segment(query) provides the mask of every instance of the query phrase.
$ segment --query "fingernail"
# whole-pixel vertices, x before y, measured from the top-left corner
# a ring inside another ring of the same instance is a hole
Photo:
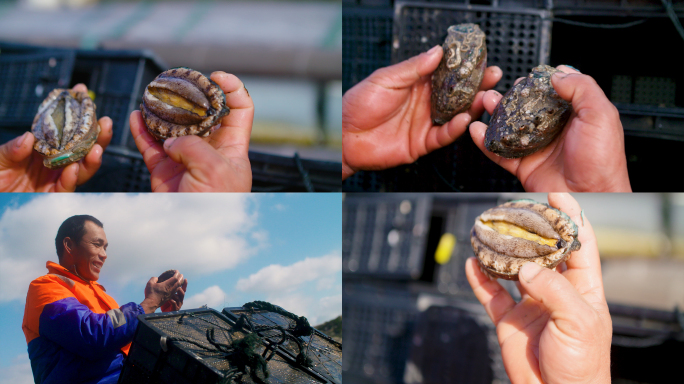
[[[25,140],[28,134],[28,132],[25,132],[22,136],[21,135],[15,144],[16,148],[20,148]]]
[[[579,72],[580,72],[579,69],[576,68],[570,65],[564,64],[566,67],[573,69]]]
[[[529,262],[524,264],[519,273],[521,278],[523,278],[527,283],[531,283],[535,276],[541,272],[542,268],[541,266],[533,262]]]
[[[440,48],[441,50],[441,46],[437,45],[430,49],[427,53],[429,55],[435,54]]]
[[[167,139],[164,141],[164,147],[168,149],[169,148],[170,148],[173,143],[177,138],[176,137],[172,137]]]
[[[569,75],[563,72],[557,72],[552,75],[552,77],[554,77],[558,80],[559,80]]]

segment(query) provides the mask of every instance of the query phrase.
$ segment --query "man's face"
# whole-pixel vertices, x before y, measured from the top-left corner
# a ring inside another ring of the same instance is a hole
[[[86,232],[82,239],[77,243],[68,238],[64,240],[69,241],[68,245],[74,258],[78,275],[87,280],[96,281],[99,279],[99,274],[107,257],[106,251],[108,244],[104,229],[90,221],[86,221],[85,226]]]

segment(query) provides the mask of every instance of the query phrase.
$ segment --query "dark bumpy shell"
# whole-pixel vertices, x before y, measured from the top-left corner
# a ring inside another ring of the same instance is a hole
[[[211,128],[219,124],[222,117],[229,113],[229,109],[225,104],[225,95],[218,85],[201,73],[186,67],[180,67],[168,70],[162,73],[145,88],[141,107],[141,112],[149,133],[159,139],[191,135],[208,136]]]
[[[507,158],[518,158],[529,155],[542,149],[561,133],[572,112],[571,104],[560,98],[549,81],[552,74],[559,71],[552,67],[545,65],[540,65],[505,94],[493,112],[485,137],[485,145],[489,151]]]
[[[78,161],[84,157],[94,145],[100,132],[100,128],[95,111],[95,105],[87,93],[63,89],[54,89],[40,105],[32,125],[32,132],[35,138],[34,149],[44,157],[43,163],[45,167],[52,169],[63,167]]]
[[[518,273],[523,264],[527,262],[534,262],[544,267],[552,269],[562,262],[568,259],[572,251],[579,250],[581,245],[577,238],[578,234],[578,229],[575,223],[564,213],[546,204],[538,203],[532,200],[517,200],[499,206],[486,211],[476,218],[475,223],[471,231],[471,244],[483,272],[494,278],[502,278],[508,280],[518,280]],[[484,224],[484,222],[495,222],[511,224],[555,243],[551,245],[541,244],[537,242],[519,237],[501,233]]]
[[[160,283],[169,279],[176,273],[176,270],[168,270],[164,272],[158,277],[157,283]],[[181,279],[181,285],[183,281]]]
[[[486,43],[486,36],[477,24],[460,24],[448,27],[447,36],[443,45],[443,57],[440,64],[432,76],[431,115],[434,124],[444,124],[451,120],[456,114],[467,111],[470,107],[481,84],[487,60]]]

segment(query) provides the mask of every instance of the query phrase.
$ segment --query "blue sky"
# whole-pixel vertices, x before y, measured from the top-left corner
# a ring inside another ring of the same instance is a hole
[[[188,289],[183,309],[207,305],[218,310],[256,300],[267,300],[299,315],[307,316],[312,324],[319,324],[341,314],[341,194],[205,194],[201,195],[97,194],[48,195],[43,194],[0,194],[0,330],[0,382],[29,384],[33,382],[23,333],[21,329],[26,291],[31,280],[46,273],[45,264],[48,260],[57,262],[53,240],[63,219],[76,214],[90,214],[102,221],[109,241],[108,257],[98,280],[120,305],[133,301],[140,303],[144,298],[143,289],[148,279],[168,269],[179,269],[188,280]]]

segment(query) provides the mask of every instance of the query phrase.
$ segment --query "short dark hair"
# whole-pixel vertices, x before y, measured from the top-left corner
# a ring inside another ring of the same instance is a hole
[[[90,221],[102,228],[103,228],[103,224],[99,220],[92,216],[88,215],[75,215],[65,220],[59,227],[55,241],[57,255],[60,260],[64,253],[63,240],[67,237],[78,243],[86,233],[85,226],[85,221]]]

